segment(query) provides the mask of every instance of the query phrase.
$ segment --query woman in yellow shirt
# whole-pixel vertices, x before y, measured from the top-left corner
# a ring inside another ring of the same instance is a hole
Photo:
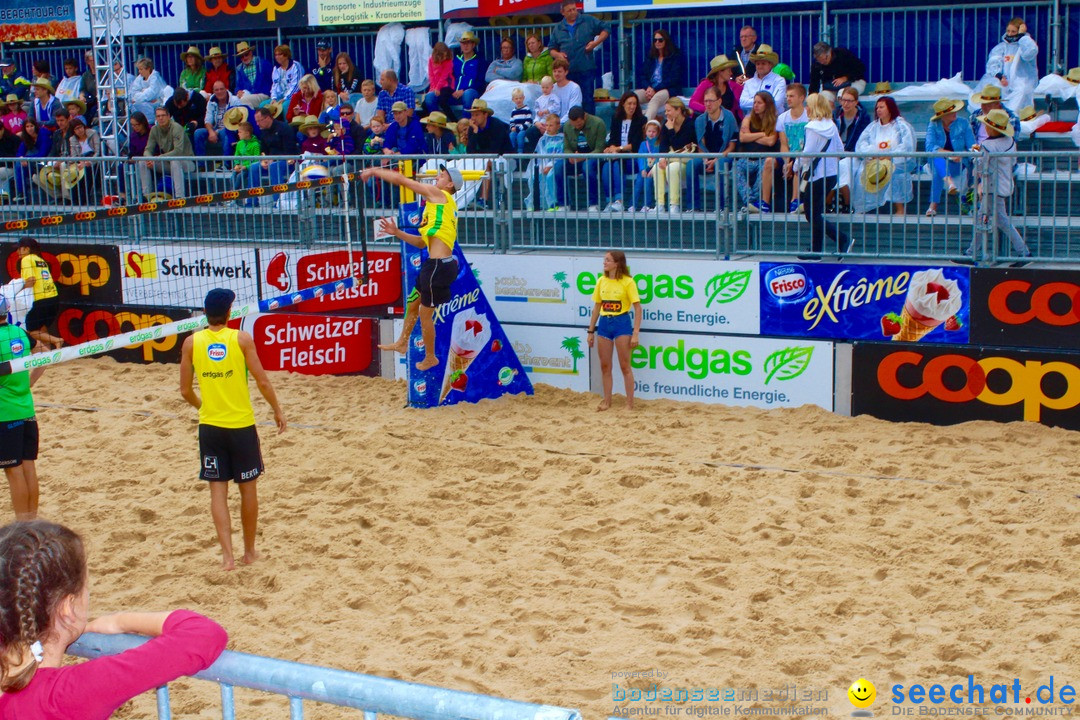
[[[613,347],[617,349],[619,362],[624,381],[627,409],[633,409],[634,380],[630,360],[631,350],[638,346],[641,317],[641,304],[635,280],[629,272],[623,251],[612,250],[605,255],[603,263],[604,275],[599,278],[592,296],[594,307],[588,330],[588,347],[593,348],[595,339],[598,334],[597,350],[601,365],[604,397],[596,411],[604,411],[610,408],[612,399],[612,363]],[[630,314],[631,307],[634,311],[632,322]]]
[[[24,237],[18,243],[17,250],[19,257],[20,276],[24,281],[24,287],[33,290],[33,304],[26,317],[26,331],[31,338],[57,349],[62,348],[63,340],[50,334],[49,328],[57,319],[59,312],[59,301],[57,288],[49,266],[37,241],[29,237]]]

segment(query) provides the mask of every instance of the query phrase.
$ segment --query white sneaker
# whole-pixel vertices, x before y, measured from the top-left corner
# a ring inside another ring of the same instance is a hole
[[[586,208],[588,212],[598,212],[599,210],[599,206],[597,205],[590,205]]]
[[[627,213],[633,214],[637,212],[637,209],[634,207],[629,207],[625,209]]]
[[[624,209],[623,204],[621,200],[615,200],[607,205],[604,211],[611,212],[622,212]]]
[[[651,207],[646,205],[644,206],[640,207],[639,212],[644,213],[649,213],[653,211],[655,209]]]
[[[669,207],[669,214],[677,214],[681,213],[681,209],[680,205],[676,204],[670,204]]]

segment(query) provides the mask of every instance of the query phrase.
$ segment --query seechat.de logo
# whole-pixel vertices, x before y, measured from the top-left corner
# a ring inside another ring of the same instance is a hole
[[[810,292],[812,283],[801,266],[792,264],[775,267],[768,271],[765,276],[765,282],[767,290],[772,297],[781,302],[793,302],[805,296]]]
[[[208,346],[207,350],[207,354],[210,359],[216,362],[219,362],[225,359],[227,354],[227,350],[225,345],[221,343],[213,343]]]

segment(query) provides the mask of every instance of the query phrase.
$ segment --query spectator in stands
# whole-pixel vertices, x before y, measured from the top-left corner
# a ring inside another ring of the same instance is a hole
[[[669,98],[665,106],[665,121],[660,140],[660,149],[662,153],[681,153],[685,158],[670,159],[664,158],[660,160],[659,165],[666,173],[668,184],[668,211],[673,214],[681,213],[682,188],[693,155],[697,150],[694,124],[690,119],[690,111],[679,97]],[[696,200],[696,187],[690,187],[691,203]]]
[[[402,102],[396,102],[392,107],[393,121],[388,125],[382,152],[386,155],[398,154],[411,155],[419,155],[425,152],[425,145],[422,127],[418,119],[411,114],[409,106]]]
[[[522,81],[526,83],[540,83],[545,76],[550,76],[553,62],[550,52],[544,45],[539,35],[532,32],[526,39],[526,54],[523,62]]]
[[[246,42],[239,42],[236,47],[236,54],[240,61],[236,69],[236,76],[235,85],[237,98],[248,107],[256,108],[269,99],[273,78],[273,69],[268,61],[258,57],[254,53],[254,49]]]
[[[331,43],[328,39],[322,38],[316,42],[317,59],[312,66],[311,73],[315,78],[321,92],[333,89],[336,68],[332,51]]]
[[[655,208],[658,194],[659,206],[666,206],[666,178],[664,171],[659,169],[659,157],[637,158],[634,185],[634,204],[639,212],[650,212]],[[662,124],[656,119],[646,122],[643,141],[639,146],[637,152],[642,155],[660,155],[660,135],[662,131]]]
[[[739,102],[743,88],[741,84],[732,81],[734,68],[738,66],[736,62],[728,59],[726,55],[718,55],[711,60],[709,73],[698,85],[689,101],[689,108],[696,113],[707,112],[703,99],[706,90],[711,87],[716,89],[719,97],[721,106],[732,113],[737,123],[741,122],[743,114]]]
[[[554,81],[553,92],[559,98],[562,115],[561,119],[565,124],[569,119],[569,110],[575,106],[584,106],[584,100],[581,87],[575,82],[569,79],[569,62],[561,58],[553,61],[553,77]]]
[[[985,124],[979,119],[995,109],[1004,109],[1009,116],[1014,129],[1014,134],[1019,133],[1020,129],[1020,121],[1013,111],[1003,105],[1001,89],[995,86],[986,86],[982,91],[974,93],[971,100],[974,104],[980,105],[980,109],[973,113],[970,119],[971,128],[976,141],[980,143],[988,137],[988,132]]]
[[[326,124],[340,122],[340,98],[332,89],[328,89],[322,92],[323,103],[322,104],[322,110],[319,116],[319,122]]]
[[[31,109],[31,116],[46,125],[51,124],[54,113],[61,105],[53,93],[53,88],[50,82],[46,80],[36,80],[31,84],[35,95]]]
[[[647,119],[641,110],[640,95],[632,91],[623,94],[619,99],[605,147],[602,152],[610,155],[635,152],[644,139],[644,127]],[[633,175],[634,161],[615,158],[606,158],[601,171],[601,181],[611,201],[604,210],[614,212],[624,211],[623,197],[624,177],[627,173]]]
[[[392,113],[392,106],[398,102],[403,102],[409,109],[414,109],[416,105],[416,100],[414,91],[406,85],[399,82],[396,72],[390,68],[382,72],[380,76],[380,84],[382,88],[378,95],[376,116],[384,123],[388,123]]]
[[[87,50],[84,54],[86,69],[81,75],[80,90],[80,97],[86,102],[87,106],[86,118],[89,123],[93,123],[97,116],[97,87],[94,54],[93,50]]]
[[[32,62],[32,76],[34,80],[46,80],[55,87],[55,82],[51,74],[51,69],[49,61],[45,59],[39,59]]]
[[[221,145],[220,155],[231,155],[232,147],[236,140],[236,135],[225,127],[225,114],[229,109],[242,106],[241,99],[229,92],[227,86],[220,80],[214,83],[213,95],[207,104],[203,119],[203,127],[196,130],[193,137],[194,151],[196,155],[203,156],[207,154],[207,143],[215,143]]]
[[[471,118],[462,118],[458,120],[455,129],[455,143],[454,147],[451,151],[452,154],[467,154],[468,141],[471,128]]]
[[[275,67],[273,68],[269,100],[273,102],[287,102],[298,91],[301,78],[305,75],[303,66],[293,59],[290,45],[282,44],[276,47],[274,51]]]
[[[14,94],[21,100],[26,100],[30,97],[31,85],[30,81],[18,73],[14,59],[7,57],[0,60],[0,92],[5,97],[10,94]]]
[[[989,155],[989,176],[986,181],[986,191],[992,203],[995,229],[1002,232],[1011,241],[1014,251],[1021,259],[1011,264],[1012,267],[1022,267],[1028,264],[1031,252],[1024,240],[1019,234],[1009,218],[1007,210],[1007,199],[1011,197],[1015,189],[1015,183],[1013,169],[1016,163],[1015,158],[1002,155],[1016,152],[1016,144],[1014,138],[1015,129],[1004,108],[996,108],[981,116],[979,122],[987,127],[987,137],[973,148]],[[975,247],[974,242],[966,249],[965,254],[972,255]]]
[[[550,113],[542,123],[545,129],[535,148],[537,159],[537,170],[539,174],[539,192],[540,200],[539,209],[546,211],[558,211],[565,202],[564,195],[563,178],[565,174],[565,159],[556,156],[565,154],[565,141],[559,116]]]
[[[875,106],[876,118],[862,134],[856,146],[856,153],[877,154],[877,159],[863,162],[856,172],[854,184],[854,210],[864,213],[891,201],[895,215],[904,215],[905,206],[914,196],[911,171],[912,159],[903,155],[915,151],[916,141],[914,129],[902,116],[894,99],[888,96],[880,97]]]
[[[562,115],[561,102],[559,96],[554,93],[554,81],[552,77],[548,76],[544,76],[541,80],[540,84],[541,88],[541,93],[537,98],[534,104],[534,116],[538,122],[544,120],[548,114],[552,113],[560,117],[560,124],[562,121]]]
[[[144,153],[144,157],[189,157],[193,155],[191,141],[180,125],[176,123],[162,105],[155,110],[155,125],[151,128]],[[184,197],[186,193],[185,174],[195,170],[194,162],[190,160],[173,160],[168,162],[168,169],[171,177],[173,197]],[[139,168],[141,191],[144,197],[156,191],[154,176],[164,172],[166,165],[147,160]]]
[[[447,128],[447,118],[442,112],[434,111],[421,122],[426,130],[424,137],[425,153],[431,155],[443,155],[450,154],[454,146],[454,136]]]
[[[695,134],[700,151],[712,155],[721,155],[725,157],[694,158],[688,183],[696,189],[698,176],[704,176],[708,188],[708,178],[714,178],[719,205],[723,207],[724,189],[722,169],[731,162],[725,158],[736,148],[739,125],[733,113],[722,105],[719,90],[715,87],[710,87],[704,91],[703,100],[706,110],[695,118]],[[704,197],[695,206],[695,210],[704,209]]]
[[[779,141],[776,125],[778,116],[772,94],[766,91],[754,93],[750,110],[744,117],[739,135],[738,152],[765,154],[775,152]],[[736,182],[739,199],[750,213],[771,212],[771,202],[776,161],[774,157],[758,157],[754,158],[739,158],[736,163]],[[744,86],[744,99],[748,92]]]
[[[516,87],[512,92],[511,97],[514,107],[511,111],[510,122],[511,143],[518,153],[523,153],[528,129],[533,125],[534,116],[532,111],[525,103],[525,94],[521,87]]]
[[[23,124],[27,118],[27,114],[23,108],[23,102],[13,93],[6,95],[0,105],[0,121],[6,128],[11,133],[17,134],[22,131]]]
[[[426,111],[431,112],[437,108],[449,119],[456,122],[456,116],[451,107],[455,85],[453,73],[454,65],[454,57],[448,46],[442,42],[436,42],[432,49],[432,53],[428,61],[428,69],[429,91],[426,95],[423,104]]]
[[[362,147],[364,155],[375,155],[382,154],[382,150],[385,143],[385,135],[387,128],[387,123],[384,123],[379,116],[372,117],[372,119],[367,137],[364,140]]]
[[[98,131],[88,128],[82,116],[71,119],[71,132],[69,156],[75,158],[97,157],[102,155],[102,144]],[[77,184],[69,189],[73,198],[80,204],[89,203],[93,194],[100,185],[100,165],[92,163],[87,160],[77,160],[72,163],[74,167],[79,168],[85,175]]]
[[[459,38],[461,53],[454,58],[453,75],[456,87],[452,96],[466,108],[472,107],[474,101],[483,94],[485,87],[481,70],[483,66],[483,60],[476,52],[478,39],[472,31],[467,31]]]
[[[167,99],[165,91],[167,86],[160,74],[154,68],[153,61],[146,56],[136,61],[137,74],[132,85],[128,87],[127,97],[133,105],[133,109],[143,112],[148,115],[153,114],[156,108],[163,107]]]
[[[833,96],[845,87],[852,86],[861,93],[865,90],[865,64],[850,51],[844,48],[834,47],[824,42],[818,42],[812,48],[813,60],[811,70],[810,93],[827,92]]]
[[[490,83],[498,79],[520,82],[523,74],[523,62],[517,58],[514,43],[508,38],[503,38],[500,44],[500,58],[491,62],[486,71],[485,78],[486,82]]]
[[[300,148],[301,152],[306,154],[321,155],[325,155],[329,146],[327,138],[322,137],[322,132],[326,129],[326,125],[318,122],[318,120],[315,116],[307,115],[299,126],[298,131],[303,138]]]
[[[206,64],[204,65],[205,77],[204,87],[199,92],[207,101],[213,93],[214,84],[218,81],[222,81],[231,92],[239,79],[234,77],[233,69],[225,63],[225,56],[220,47],[215,46],[210,48],[206,57]],[[269,83],[269,70],[267,66],[267,87]]]
[[[70,147],[69,143],[71,135],[70,120],[70,115],[65,108],[57,107],[53,114],[53,125],[52,140],[49,152],[49,157],[60,158],[67,157],[70,151]]]
[[[176,122],[182,126],[189,135],[193,136],[196,131],[204,124],[207,106],[206,101],[199,91],[189,91],[179,86],[174,92],[171,98],[165,103],[165,108]]]
[[[934,103],[934,114],[928,123],[925,140],[925,151],[941,153],[941,157],[931,158],[930,167],[932,176],[931,187],[931,200],[925,214],[928,218],[938,214],[938,208],[943,190],[947,190],[948,195],[958,195],[964,191],[966,183],[965,163],[953,153],[968,152],[975,144],[975,138],[968,123],[958,120],[957,113],[966,105],[963,101],[944,98]]]
[[[0,159],[6,162],[0,165],[0,201],[9,202],[11,197],[8,184],[16,172],[14,161],[17,155],[21,140],[19,136],[0,123]]]
[[[1020,109],[1033,104],[1034,90],[1039,81],[1037,65],[1038,46],[1034,40],[1027,32],[1027,26],[1022,18],[1016,17],[1009,21],[1001,42],[992,49],[987,59],[986,74],[995,77],[1004,89],[1004,104],[1015,115]],[[978,120],[973,121],[984,124]]]
[[[362,97],[363,98],[353,105],[356,112],[357,123],[365,129],[370,126],[371,119],[375,116],[378,109],[378,98],[375,82],[369,79],[365,79],[360,86]]]
[[[742,86],[756,71],[751,56],[758,52],[760,45],[757,32],[752,26],[746,25],[739,30],[739,42],[733,49],[733,57],[741,72],[736,78],[736,82]]]
[[[645,106],[644,115],[647,119],[653,119],[670,97],[678,96],[682,91],[684,79],[684,70],[682,56],[666,29],[658,29],[652,33],[652,45],[646,58],[638,67],[637,86],[642,89],[635,90],[641,105]]]
[[[67,109],[70,117],[74,118],[81,115],[85,121],[86,104],[82,100],[74,99],[64,103],[65,110]]]
[[[276,120],[269,109],[260,106],[255,112],[256,122],[259,128],[261,149],[264,156],[297,156],[299,152],[295,130],[283,121]],[[263,159],[260,163],[256,163],[251,166],[250,187],[260,186],[263,171],[267,172],[271,185],[283,183],[288,176],[290,167],[295,161]]]
[[[362,92],[362,83],[370,83],[372,90],[372,99],[374,99],[374,83],[369,80],[362,80],[358,71],[350,56],[345,52],[339,52],[335,59],[335,64],[332,89],[337,93],[343,102],[350,102],[353,95]],[[372,116],[374,111],[373,107]]]
[[[51,134],[45,126],[34,118],[30,117],[25,120],[22,131],[19,136],[21,142],[17,152],[17,158],[43,158],[47,156],[51,147]],[[30,178],[36,174],[39,164],[30,160],[23,160],[16,169],[14,202],[22,202],[25,198]]]
[[[80,98],[81,75],[80,75],[77,62],[74,58],[64,59],[63,65],[64,73],[65,74],[56,87],[56,97],[61,103],[65,103],[71,99]]]
[[[847,252],[850,248],[850,240],[835,223],[825,220],[827,197],[836,183],[838,171],[837,158],[814,158],[809,156],[818,153],[840,153],[844,148],[838,131],[831,118],[831,103],[823,93],[813,93],[807,99],[807,113],[810,119],[805,128],[805,141],[801,149],[802,155],[795,160],[794,169],[796,177],[802,176],[805,170],[808,184],[803,197],[804,214],[811,227],[811,253],[819,254],[823,251],[824,239],[826,235],[835,242],[837,253]],[[806,256],[799,256],[799,259],[813,259]]]
[[[779,115],[776,128],[779,135],[781,153],[799,153],[804,149],[805,129],[809,119],[805,104],[807,94],[805,86],[799,83],[792,83],[786,89],[786,101],[789,109]],[[794,158],[784,158],[783,163],[783,176],[791,180],[791,201],[787,212],[794,214],[800,210],[798,179],[794,172]]]
[[[513,153],[514,149],[511,144],[508,125],[500,119],[494,117],[494,112],[483,99],[477,99],[467,110],[470,114],[470,129],[467,146],[468,154],[485,155],[500,155]],[[490,207],[491,183],[489,178],[482,182],[480,196],[475,203],[480,210]],[[486,164],[486,170],[489,176],[493,165],[489,160]]]
[[[346,127],[348,134],[352,141],[353,149],[347,154],[361,153],[363,149],[363,145],[368,135],[368,130],[360,122],[354,106],[349,103],[340,103],[340,108],[341,124]]]
[[[757,93],[762,91],[770,93],[773,98],[773,104],[779,114],[786,109],[786,91],[787,83],[782,77],[773,71],[779,60],[777,53],[768,45],[762,44],[756,53],[751,56],[756,72],[743,83],[744,87],[740,97],[740,106],[745,116],[751,112],[755,102],[754,98]]]
[[[183,89],[191,93],[201,93],[206,86],[207,80],[207,73],[203,58],[197,47],[193,45],[180,55],[181,61],[184,66],[177,83],[177,89]]]
[[[129,130],[127,156],[129,162],[136,158],[142,157],[145,152],[145,148],[149,138],[150,127],[148,119],[142,113],[136,112],[132,114],[129,123]]]
[[[850,85],[839,92],[839,105],[835,111],[833,117],[846,153],[854,153],[859,138],[872,121],[869,114],[865,111],[859,102],[859,91]],[[856,158],[840,158],[838,165],[838,177],[837,184],[841,202],[838,210],[843,213],[850,213],[850,189],[855,167]]]
[[[568,120],[563,126],[565,153],[570,154],[598,154],[603,152],[607,135],[607,128],[599,117],[589,114],[580,105],[570,108]],[[598,212],[601,199],[599,182],[600,178],[599,160],[594,157],[569,159],[568,175],[583,173],[585,177],[589,212]]]
[[[342,156],[354,154],[356,146],[351,124],[352,111],[350,107],[349,115],[343,118],[338,122],[329,124],[327,142],[327,154]],[[345,168],[342,164],[334,165],[334,174],[344,174]]]
[[[250,122],[243,122],[238,126],[237,133],[238,139],[235,146],[233,154],[237,159],[232,167],[234,189],[245,189],[250,179],[250,168],[256,161],[241,158],[258,158],[262,153],[260,141],[254,137],[254,128]],[[256,198],[248,198],[244,201],[244,205],[250,207],[256,205]]]
[[[598,73],[594,52],[610,35],[605,23],[591,15],[581,14],[578,9],[577,0],[562,0],[561,11],[563,18],[554,28],[549,38],[550,53],[553,58],[565,60],[569,63],[568,78],[579,86],[582,96],[582,106],[586,112],[591,114],[595,112],[594,92],[597,85]]]
[[[317,80],[313,75],[307,74],[300,79],[297,90],[290,98],[285,118],[288,123],[298,116],[305,117],[312,115],[317,116],[322,112],[323,98]]]

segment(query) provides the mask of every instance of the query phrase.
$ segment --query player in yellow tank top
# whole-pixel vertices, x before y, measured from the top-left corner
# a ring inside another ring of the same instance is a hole
[[[636,283],[628,268],[625,254],[621,251],[613,250],[606,254],[603,261],[603,275],[599,278],[592,297],[594,305],[588,329],[587,340],[589,348],[596,346],[602,374],[603,399],[596,410],[604,411],[610,408],[612,400],[612,362],[613,350],[617,351],[621,371],[623,375],[627,409],[632,409],[634,400],[634,380],[630,361],[632,350],[639,345],[639,336],[642,317],[642,308]]]
[[[24,287],[33,289],[34,302],[25,318],[25,327],[28,334],[34,340],[57,349],[62,348],[63,340],[51,334],[48,329],[57,321],[59,313],[59,302],[58,291],[48,263],[44,258],[42,248],[34,238],[25,237],[20,239],[17,248],[19,259],[19,276],[24,280]]]
[[[253,563],[259,556],[255,549],[258,511],[256,480],[264,471],[248,384],[248,373],[254,378],[261,393],[273,410],[279,433],[286,431],[286,422],[272,385],[262,365],[250,334],[226,326],[235,293],[225,289],[213,289],[206,296],[205,305],[208,327],[189,336],[183,344],[180,372],[181,394],[187,402],[199,410],[200,477],[210,482],[212,516],[223,554],[222,568],[230,571],[235,567],[227,493],[230,478],[238,484],[241,497],[241,518],[245,549],[242,562]],[[192,385],[197,377],[201,398]]]
[[[425,357],[415,365],[418,370],[428,370],[438,365],[439,360],[434,351],[435,343],[434,313],[437,306],[451,299],[450,287],[458,272],[458,265],[453,256],[453,248],[457,238],[457,205],[453,194],[463,187],[464,180],[459,170],[442,165],[433,185],[417,182],[397,172],[380,168],[370,168],[361,173],[361,179],[377,177],[389,183],[409,189],[426,200],[419,236],[401,230],[393,219],[382,220],[382,230],[415,247],[428,249],[428,259],[421,268],[416,286],[409,295],[402,332],[396,342],[379,348],[405,354],[408,349],[408,340],[419,317],[425,348]]]

